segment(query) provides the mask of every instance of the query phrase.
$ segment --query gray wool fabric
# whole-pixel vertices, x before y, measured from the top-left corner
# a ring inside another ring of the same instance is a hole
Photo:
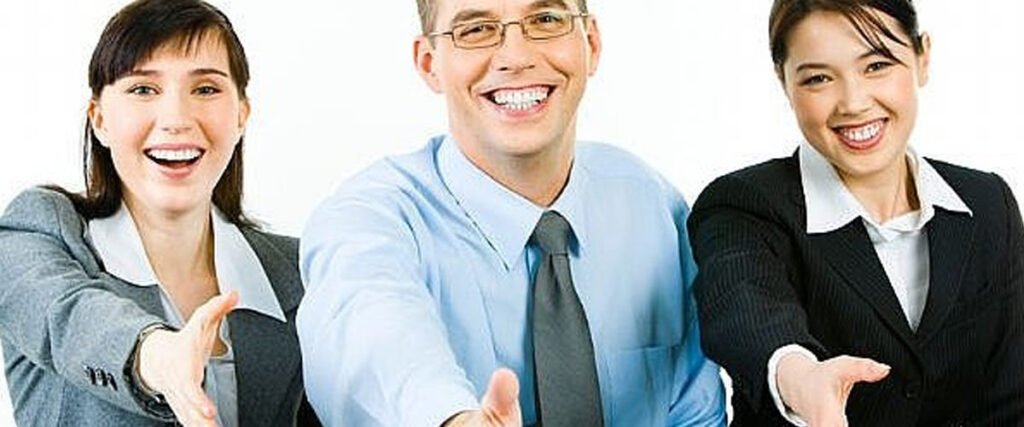
[[[105,272],[89,240],[85,221],[75,210],[69,199],[53,190],[31,189],[14,198],[0,219],[0,332],[10,393],[18,425],[75,426],[155,426],[175,423],[168,407],[154,407],[141,400],[126,368],[139,332],[152,323],[165,323],[158,288],[133,286]],[[239,425],[271,426],[305,424],[296,415],[305,405],[299,349],[293,319],[303,292],[297,268],[297,240],[242,227],[241,231],[259,258],[289,322],[285,323],[249,310],[235,310],[227,316],[236,353]]]

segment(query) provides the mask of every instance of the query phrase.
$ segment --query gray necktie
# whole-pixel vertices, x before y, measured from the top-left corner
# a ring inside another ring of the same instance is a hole
[[[592,342],[585,312],[574,288],[569,267],[568,245],[571,228],[567,221],[556,212],[548,211],[542,215],[531,239],[542,250],[542,261],[534,279],[532,316],[536,389],[540,424],[546,427],[586,427],[604,425]]]

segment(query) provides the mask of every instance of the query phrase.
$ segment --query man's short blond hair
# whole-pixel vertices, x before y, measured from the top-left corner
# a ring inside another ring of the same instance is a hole
[[[423,35],[434,31],[434,28],[436,16],[436,0],[417,0],[418,13],[421,23]],[[580,10],[583,13],[588,13],[587,4],[586,0],[576,0]]]

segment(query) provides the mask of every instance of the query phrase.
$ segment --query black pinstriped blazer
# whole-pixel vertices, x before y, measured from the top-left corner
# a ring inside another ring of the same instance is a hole
[[[863,225],[859,218],[831,233],[808,235],[798,159],[795,155],[750,167],[717,179],[698,198],[688,223],[699,271],[694,288],[699,306],[703,348],[710,358],[724,367],[734,381],[734,425],[785,425],[767,389],[767,361],[779,347],[795,342],[811,350],[822,360],[843,354],[870,358],[893,366],[889,376],[877,384],[856,384],[846,408],[850,426],[1024,425],[1024,232],[1018,207],[1007,185],[995,175],[928,160],[973,211],[973,216],[939,209],[926,227],[930,255],[930,288],[918,331],[911,330]]]

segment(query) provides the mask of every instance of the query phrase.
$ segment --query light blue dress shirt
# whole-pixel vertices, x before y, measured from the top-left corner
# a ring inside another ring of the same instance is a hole
[[[438,137],[419,152],[385,159],[350,179],[314,211],[301,238],[300,267],[307,290],[296,317],[308,397],[324,423],[337,426],[437,426],[457,412],[476,408],[494,370],[506,366],[518,374],[523,420],[528,425],[536,422],[530,318],[532,276],[539,265],[539,251],[528,240],[544,209],[505,188],[469,162],[450,137]],[[724,394],[717,367],[701,352],[691,282],[695,271],[684,225],[688,209],[680,193],[631,154],[604,144],[579,144],[568,183],[551,208],[567,218],[575,235],[569,259],[574,283],[587,315],[593,342],[605,420],[607,426],[725,425]]]

